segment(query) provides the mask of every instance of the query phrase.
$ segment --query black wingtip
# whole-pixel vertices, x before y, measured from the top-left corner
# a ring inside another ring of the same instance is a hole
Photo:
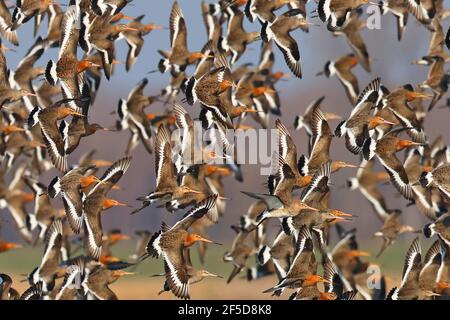
[[[367,138],[364,143],[363,146],[362,150],[364,159],[367,161],[371,160],[371,157],[372,159],[374,155],[372,151],[371,152],[372,144],[373,144],[375,140],[371,138]]]
[[[156,258],[160,255],[158,253],[155,249],[153,245],[156,238],[160,236],[161,232],[162,231],[158,231],[153,234],[148,243],[146,249],[149,256]]]
[[[245,6],[244,12],[249,21],[252,23],[254,22],[254,19],[251,12],[251,2],[250,0],[248,1],[247,2]]]
[[[450,50],[450,26],[448,30],[449,31],[447,31],[445,40],[445,44],[448,50]]]
[[[305,155],[301,155],[298,161],[297,166],[298,172],[301,174],[299,175],[305,176],[306,159]]]
[[[326,22],[327,19],[326,18],[325,12],[324,10],[325,0],[320,0],[317,8],[317,12],[319,17],[322,22]]]
[[[432,228],[431,227],[431,223],[427,224],[426,224],[423,229],[423,232],[426,238],[430,238],[433,234]]]
[[[342,135],[342,126],[344,125],[345,121],[345,120],[341,122],[340,122],[336,128],[335,131],[335,136],[337,137],[341,137]]]
[[[57,79],[55,75],[56,68],[56,64],[51,60],[49,60],[46,67],[45,72],[45,77],[49,84],[53,86],[55,86],[57,81]]]
[[[193,92],[194,88],[194,85],[196,81],[197,80],[193,77],[191,77],[186,83],[185,92],[186,96],[186,100],[189,105],[193,105],[194,103],[194,96]]]
[[[268,21],[267,21],[263,23],[261,29],[261,33],[260,31],[261,38],[264,42],[268,42],[268,37],[267,33]]]

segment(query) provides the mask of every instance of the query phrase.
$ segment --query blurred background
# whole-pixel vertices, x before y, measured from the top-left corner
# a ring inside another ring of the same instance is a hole
[[[309,34],[296,30],[292,34],[298,42],[302,61],[303,79],[292,78],[277,83],[276,87],[280,93],[282,108],[281,120],[288,128],[296,141],[299,154],[307,153],[306,135],[304,131],[295,132],[293,126],[295,115],[303,113],[308,104],[322,95],[326,97],[321,108],[347,117],[352,108],[337,78],[316,77],[316,73],[322,70],[327,60],[334,60],[351,51],[344,37],[334,37],[317,18],[308,18],[312,22],[320,23],[321,27],[311,26]],[[410,64],[427,53],[430,32],[410,17],[402,41],[397,41],[396,22],[394,16],[389,13],[381,17],[381,30],[361,30],[372,60],[372,73],[367,73],[360,65],[353,69],[362,90],[374,77],[381,77],[382,83],[390,89],[409,83],[417,85],[426,79],[428,67]],[[169,74],[146,73],[156,68],[160,57],[156,49],[169,49],[169,29],[151,31],[145,38],[145,44],[136,63],[130,72],[126,72],[124,65],[117,65],[110,81],[103,78],[96,100],[90,111],[90,122],[97,122],[104,126],[112,126],[118,116],[110,113],[116,109],[119,98],[126,98],[135,84],[145,77],[150,81],[144,93],[154,95],[169,83]],[[381,223],[376,217],[369,204],[358,191],[351,192],[344,187],[347,178],[356,175],[356,169],[344,169],[333,175],[331,198],[331,207],[359,216],[354,221],[347,224],[347,228],[357,227],[362,249],[374,253],[368,259],[379,264],[395,276],[401,273],[402,263],[406,249],[414,235],[401,236],[398,242],[387,250],[381,259],[375,259],[374,255],[382,243],[372,239],[372,234],[381,227]],[[259,165],[243,165],[244,182],[240,183],[231,178],[225,179],[225,186],[227,201],[226,215],[210,231],[209,238],[224,243],[223,247],[211,247],[207,254],[206,268],[227,277],[233,266],[221,262],[222,253],[228,249],[235,234],[229,226],[236,223],[241,215],[246,213],[253,200],[240,193],[241,189],[265,193],[266,176],[260,176]],[[153,190],[155,183],[154,156],[147,153],[140,144],[132,153],[133,159],[132,165],[120,182],[122,190],[114,191],[112,197],[136,207],[141,204],[134,199]],[[110,210],[102,216],[103,230],[118,229],[131,235],[138,229],[158,230],[162,220],[171,225],[183,215],[183,210],[173,214],[150,206],[138,214],[129,216],[130,209],[118,207]],[[162,272],[162,260],[145,261],[137,270],[139,274],[122,280],[111,288],[117,288],[118,298],[155,298],[164,280],[147,276],[153,273]],[[97,158],[113,161],[122,157],[129,137],[129,132],[100,132],[83,140],[76,152],[69,156],[69,163],[76,163],[80,155],[95,148]],[[259,294],[262,290],[273,284],[276,279],[271,277],[248,286],[248,292],[240,291],[242,296],[238,296],[235,289],[243,280],[238,279],[226,290],[214,284],[225,281],[220,279],[208,279],[193,288],[192,293],[193,298],[217,298],[219,289],[224,298],[264,298],[269,296]],[[17,274],[15,282],[19,283],[21,273],[29,273],[39,262],[43,250],[28,248],[0,254],[0,272]],[[208,38],[200,10],[201,0],[179,0],[187,24],[189,49],[193,51],[200,50]],[[135,16],[145,14],[144,22],[151,22],[166,27],[173,1],[135,0],[123,10],[126,15]],[[413,206],[406,208],[406,201],[399,197],[393,186],[389,184],[381,189],[386,198],[388,207],[402,209],[402,221],[420,229],[426,221],[422,214]],[[440,134],[448,144],[450,110],[435,108],[424,123],[430,141]],[[33,23],[29,23],[18,29],[20,45],[16,52],[6,52],[8,68],[14,68],[34,41],[32,34]],[[1,222],[1,238],[8,241],[21,241],[15,229],[13,220],[7,210],[2,210],[0,214]],[[333,139],[331,151],[334,160],[341,160],[358,165],[360,160],[346,150],[342,139]],[[258,63],[260,41],[251,44],[237,64]],[[120,244],[115,255],[126,258],[134,249],[134,240]],[[276,70],[290,73],[280,52],[275,48]],[[116,57],[124,62],[128,48],[122,39],[116,45]],[[50,48],[36,64],[45,66],[49,58],[56,59],[58,50]],[[156,103],[147,108],[148,112],[158,113],[172,106]],[[246,18],[244,28],[248,31],[260,30],[259,22],[251,24]],[[198,116],[200,105],[189,106],[182,104],[191,115]],[[47,184],[57,173],[54,169],[42,176],[42,182]],[[308,16],[316,7],[315,1],[307,4]],[[40,33],[46,34],[46,22],[41,28]],[[443,29],[447,30],[449,22],[443,20]],[[153,285],[145,287],[143,278]],[[332,131],[339,123],[331,122]],[[194,70],[191,66],[187,71],[190,76]],[[276,118],[271,115],[272,128]],[[424,249],[430,244],[423,240]],[[445,7],[449,7],[450,1],[446,0]],[[178,96],[177,101],[181,100],[185,96]]]

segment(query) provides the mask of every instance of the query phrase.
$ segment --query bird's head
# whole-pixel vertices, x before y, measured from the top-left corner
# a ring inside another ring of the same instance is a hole
[[[131,27],[126,24],[118,24],[114,26],[113,27],[113,32],[117,32],[130,31],[139,31],[138,29]]]
[[[257,97],[262,95],[266,93],[275,93],[277,92],[273,89],[269,87],[263,86],[259,86],[252,89],[252,95],[253,97]]]
[[[85,177],[82,177],[80,180],[80,184],[82,188],[86,188],[93,184],[94,183],[101,183],[102,181],[97,177],[93,175],[89,175]]]
[[[124,14],[121,12],[120,12],[116,14],[111,18],[111,22],[117,22],[121,20],[133,20],[134,18],[130,16],[128,16]]]
[[[80,61],[79,61],[77,65],[77,72],[80,73],[84,71],[89,68],[97,67],[97,68],[101,67],[100,65],[89,60],[85,59],[84,59]]]
[[[311,274],[306,277],[303,283],[303,286],[311,286],[321,282],[326,283],[330,283],[330,281],[326,279],[319,275],[313,274]]]
[[[127,235],[119,232],[115,232],[108,235],[109,241],[113,244],[117,243],[119,241],[128,240],[131,238]]]
[[[201,272],[200,273],[201,277],[214,277],[223,278],[222,276],[212,273],[204,269],[203,269],[199,271]]]
[[[116,200],[108,198],[105,198],[103,201],[103,210],[106,210],[112,207],[119,206],[127,206],[128,208],[128,204],[120,202]]]
[[[24,131],[24,128],[16,126],[17,125],[7,125],[4,129],[5,134],[8,134],[6,135],[13,133],[13,132]]]
[[[0,252],[4,251],[8,251],[13,249],[22,248],[22,245],[15,243],[10,242],[6,242],[2,244],[0,244]]]
[[[349,260],[354,260],[356,258],[361,257],[365,257],[370,256],[370,253],[366,252],[367,251],[354,250],[350,250],[349,252],[348,250],[347,256]]]
[[[111,166],[112,164],[112,162],[107,160],[99,159],[95,159],[91,161],[91,164],[97,167],[104,167]]]
[[[224,80],[219,83],[219,86],[221,92],[222,92],[234,86],[234,85],[233,81],[229,80]]]
[[[222,176],[228,176],[230,175],[232,171],[227,167],[211,165],[205,165],[205,167],[206,175],[208,176],[212,174],[217,173]]]
[[[75,116],[84,117],[84,115],[82,113],[78,112],[75,110],[69,107],[67,107],[63,106],[65,107],[58,108],[58,118],[64,118],[68,116]]]
[[[205,58],[213,57],[212,55],[206,54],[202,52],[191,52],[188,59],[190,64],[200,59]]]
[[[163,28],[162,26],[151,23],[144,25],[143,28],[146,32],[149,32],[153,30],[162,30]]]
[[[123,276],[128,275],[132,275],[135,273],[125,271],[123,270],[113,270],[112,273],[113,278],[117,279]]]
[[[186,235],[184,242],[184,246],[187,247],[191,246],[197,242],[213,243],[217,244],[219,244],[211,240],[204,238],[201,236],[197,234],[190,233]]]
[[[423,145],[420,143],[419,143],[409,140],[402,139],[398,139],[397,143],[396,144],[396,151],[400,151],[406,148],[411,147]]]
[[[428,99],[432,97],[431,95],[416,91],[412,91],[406,90],[405,96],[407,101],[413,101],[417,99]]]
[[[103,255],[99,257],[99,262],[106,265],[109,264],[117,262],[121,261],[120,260],[119,258],[114,256],[108,255]]]
[[[278,72],[271,73],[273,74],[271,75],[274,80],[279,80],[285,78],[289,78],[290,76],[291,75],[281,71],[276,71]]]
[[[335,161],[331,164],[331,168],[332,172],[338,171],[339,170],[343,168],[354,168],[358,167],[356,165],[350,164],[344,161]]]
[[[369,130],[375,129],[377,127],[381,125],[395,125],[395,123],[388,121],[383,118],[379,116],[374,116],[369,120],[368,127]]]

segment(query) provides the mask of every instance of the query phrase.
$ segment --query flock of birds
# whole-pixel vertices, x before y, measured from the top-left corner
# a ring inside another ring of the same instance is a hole
[[[41,242],[45,245],[40,264],[26,276],[30,287],[21,295],[15,290],[10,276],[0,273],[0,299],[118,299],[109,286],[146,258],[163,258],[165,281],[161,292],[169,291],[178,298],[190,299],[189,286],[206,278],[220,276],[191,265],[190,248],[196,243],[201,263],[205,261],[208,246],[217,245],[207,234],[208,228],[218,223],[225,212],[224,178],[232,176],[240,182],[243,178],[242,169],[236,158],[234,141],[227,140],[227,129],[246,130],[252,128],[244,122],[250,117],[262,128],[269,128],[269,115],[281,116],[280,98],[275,84],[291,74],[273,70],[275,58],[282,55],[292,76],[302,78],[299,46],[290,33],[298,28],[307,33],[310,25],[324,25],[335,36],[345,35],[352,53],[327,62],[322,73],[327,77],[336,76],[342,84],[353,108],[347,118],[332,130],[328,122],[342,117],[321,109],[322,97],[314,101],[295,120],[295,129],[305,131],[310,140],[308,154],[299,155],[291,134],[279,118],[275,121],[279,148],[273,155],[274,170],[267,180],[268,193],[242,192],[256,201],[232,228],[237,233],[231,248],[222,259],[234,265],[228,283],[245,269],[248,281],[275,274],[279,282],[265,291],[278,296],[291,289],[290,299],[348,300],[353,299],[448,299],[450,295],[450,216],[447,210],[450,194],[450,150],[441,136],[430,141],[422,127],[426,117],[446,93],[450,79],[443,67],[449,59],[449,33],[445,36],[440,22],[450,15],[440,0],[388,0],[377,3],[380,13],[392,12],[397,19],[399,42],[410,14],[431,33],[428,54],[415,63],[430,67],[427,79],[415,86],[409,84],[389,89],[376,77],[361,91],[352,70],[358,64],[371,73],[371,58],[359,31],[365,26],[360,16],[368,0],[319,0],[314,13],[319,24],[308,22],[305,6],[308,0],[220,0],[215,3],[200,3],[208,38],[200,52],[188,50],[186,23],[179,2],[173,2],[169,20],[170,49],[158,51],[162,56],[155,71],[171,73],[170,83],[156,97],[143,94],[148,81],[144,79],[118,104],[116,125],[111,129],[89,121],[89,112],[103,77],[111,78],[116,64],[115,45],[122,38],[127,44],[126,71],[131,70],[139,55],[146,35],[162,26],[144,22],[144,15],[134,18],[122,13],[132,0],[71,0],[66,8],[49,0],[22,0],[9,7],[0,0],[0,32],[2,41],[18,46],[17,30],[34,17],[36,40],[15,70],[8,69],[5,54],[9,49],[2,43],[0,57],[0,147],[1,157],[0,207],[9,211],[24,242],[33,246]],[[357,249],[356,228],[346,231],[339,222],[355,219],[353,215],[330,207],[331,175],[344,168],[357,168],[357,175],[347,180],[349,190],[359,190],[370,203],[383,226],[374,236],[383,239],[379,255],[403,232],[421,233],[436,239],[423,258],[419,237],[414,240],[406,254],[401,283],[388,292],[384,274],[370,280],[372,264],[364,260],[368,253]],[[139,231],[136,252],[126,261],[113,256],[111,247],[128,236],[115,229],[105,233],[102,227],[102,212],[112,207],[129,205],[108,197],[112,189],[120,190],[118,183],[133,162],[130,152],[140,143],[155,157],[156,186],[149,194],[137,198],[143,204],[132,215],[151,205],[186,213],[172,227],[163,222],[158,232]],[[123,158],[112,161],[96,158],[94,151],[86,153],[76,162],[68,163],[68,157],[85,138],[101,130],[130,132],[130,138]],[[401,211],[388,206],[379,188],[390,182],[402,197],[430,220],[420,230],[401,223]],[[346,149],[361,161],[358,166],[329,158],[332,139],[344,138]],[[238,63],[248,44],[261,41],[260,61],[256,66]],[[194,123],[197,118],[205,128],[212,128],[210,139],[199,146],[194,141]],[[171,107],[163,114],[146,113],[144,109],[156,101],[162,101]],[[44,51],[58,49],[58,59],[35,67]],[[198,105],[198,117],[194,119],[186,110],[180,102]],[[48,15],[47,37],[37,36],[42,19]],[[22,245],[0,240],[0,253]],[[245,32],[245,19],[260,26],[259,32]],[[41,178],[43,173],[55,169],[59,172],[46,184]],[[333,245],[328,239],[333,225],[340,240]],[[180,128],[178,141],[171,141],[172,131]],[[270,242],[267,231],[276,231],[276,238]],[[377,161],[386,171],[374,171]],[[33,213],[26,208],[28,202],[34,202]],[[188,161],[201,154],[201,163]],[[196,65],[191,76],[186,72],[191,65]],[[397,155],[401,150],[406,154],[403,162]],[[220,146],[219,151],[211,151],[210,146]],[[215,160],[226,160],[224,164],[216,164]],[[423,105],[431,97],[427,110]],[[280,222],[275,230],[273,220]]]

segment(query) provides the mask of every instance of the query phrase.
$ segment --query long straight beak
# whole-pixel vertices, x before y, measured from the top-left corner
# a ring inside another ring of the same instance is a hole
[[[429,94],[427,94],[420,92],[414,91],[414,95],[416,98],[427,99],[432,98],[433,96]]]
[[[303,203],[304,209],[310,210],[313,211],[319,211],[319,209],[315,208],[312,207]]]
[[[1,45],[1,50],[5,52],[9,51],[16,52],[16,50],[12,48],[10,48],[4,45]]]
[[[83,114],[79,112],[73,111],[72,110],[70,114],[73,116],[85,117],[86,115]]]
[[[189,192],[197,194],[201,194],[203,192],[193,189],[189,188]]]
[[[151,277],[160,277],[165,276],[165,273],[160,273],[162,274],[155,274],[148,276]]]
[[[222,276],[212,273],[208,271],[205,272],[207,272],[207,276],[213,277],[224,278]]]
[[[342,217],[353,217],[353,215],[351,214],[344,213],[340,213],[339,216]]]
[[[395,125],[395,123],[390,121],[384,120],[383,119],[383,124],[391,125]]]
[[[334,216],[333,218],[335,222],[347,222],[352,221],[351,219],[343,217],[338,216]]]
[[[164,29],[164,27],[160,25],[153,25],[151,26],[152,30],[160,30]],[[166,29],[168,29],[167,27]]]
[[[368,252],[366,251],[365,251],[357,251],[358,256],[365,257],[372,255]]]
[[[112,165],[112,162],[106,160],[98,159],[96,160],[92,160],[92,164],[96,166],[97,167],[103,167]]]
[[[201,237],[200,240],[201,241],[208,243],[219,245],[223,245],[221,243],[217,242],[204,238]]]
[[[342,118],[342,116],[329,112],[325,112],[327,113],[325,115],[328,120],[341,120]]]

